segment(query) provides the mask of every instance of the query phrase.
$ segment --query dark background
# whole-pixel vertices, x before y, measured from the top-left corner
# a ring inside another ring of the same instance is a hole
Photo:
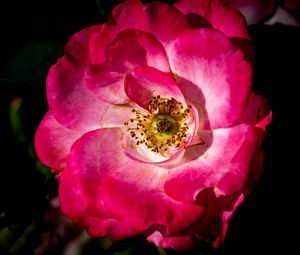
[[[33,137],[38,124],[47,110],[47,104],[45,90],[45,80],[49,68],[63,52],[64,45],[75,32],[94,24],[105,22],[110,11],[119,1],[54,1],[48,0],[36,2],[30,1],[8,1],[1,1],[0,8],[1,44],[0,53],[0,144],[1,148],[0,167],[0,254],[31,254],[39,247],[43,246],[44,250],[38,254],[63,254],[64,247],[81,233],[80,229],[62,217],[58,209],[53,209],[50,203],[57,194],[57,183],[47,168],[37,161],[33,147]],[[257,50],[256,64],[254,69],[253,88],[255,92],[268,98],[273,111],[273,122],[268,127],[268,134],[264,141],[265,159],[265,170],[261,181],[237,211],[231,222],[225,242],[217,251],[201,245],[187,254],[297,254],[298,220],[299,214],[297,208],[299,197],[297,196],[299,163],[299,112],[300,94],[297,90],[300,86],[300,34],[298,28],[278,24],[273,26],[257,25],[250,25],[249,30]],[[112,254],[116,255],[127,254],[178,254],[172,250],[157,250],[152,244],[148,244],[142,236],[112,244],[108,240],[88,239],[81,249],[81,254]],[[298,18],[299,10],[292,13]]]

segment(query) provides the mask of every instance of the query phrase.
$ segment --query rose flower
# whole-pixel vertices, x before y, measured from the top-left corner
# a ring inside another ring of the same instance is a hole
[[[156,2],[145,4],[135,0],[129,0],[115,7],[108,22],[90,27],[75,34],[66,45],[64,55],[51,67],[47,79],[47,95],[49,110],[38,127],[35,138],[35,146],[39,159],[53,171],[59,182],[59,199],[62,212],[69,218],[87,230],[90,235],[118,240],[141,234],[159,246],[186,250],[199,240],[218,245],[223,239],[230,219],[234,211],[258,180],[262,167],[262,151],[260,147],[265,127],[271,119],[265,99],[251,92],[251,81],[252,67],[246,59],[252,54],[244,46],[250,43],[243,17],[236,11],[216,1],[194,0],[182,0],[173,5]]]

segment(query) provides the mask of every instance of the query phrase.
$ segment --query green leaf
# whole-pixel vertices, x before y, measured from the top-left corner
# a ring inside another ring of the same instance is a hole
[[[18,138],[21,142],[25,142],[26,138],[22,130],[22,122],[21,113],[22,99],[21,97],[17,97],[13,99],[10,106],[10,124],[13,131]]]
[[[157,247],[159,248],[157,248],[158,250],[159,255],[167,255],[167,253],[165,249]]]
[[[16,241],[12,246],[9,251],[9,254],[12,255],[18,254],[18,252],[20,252],[26,244],[27,243],[27,239],[30,235],[35,229],[35,225],[32,221],[27,227],[23,233]]]
[[[3,250],[7,250],[9,248],[9,244],[10,244],[13,238],[13,235],[11,229],[9,227],[5,227],[0,230],[0,251]]]
[[[13,255],[22,254],[29,242],[28,241],[32,236],[32,235],[36,229],[36,224],[33,222],[29,222],[29,224],[12,224],[9,226],[0,229],[0,252],[5,252],[5,254]]]
[[[115,252],[111,255],[134,255],[135,254],[134,251],[135,251],[133,247],[130,248],[124,251],[120,252]]]
[[[36,168],[38,172],[42,174],[44,177],[44,183],[46,184],[49,180],[49,179],[53,177],[53,174],[52,174],[50,169],[44,165],[39,161],[37,161],[37,168]]]

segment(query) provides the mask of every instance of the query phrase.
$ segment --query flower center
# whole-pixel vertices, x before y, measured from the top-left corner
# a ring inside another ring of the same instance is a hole
[[[188,136],[188,124],[190,120],[190,106],[186,107],[180,102],[177,101],[173,98],[161,96],[157,96],[152,98],[148,101],[149,105],[149,111],[141,109],[133,109],[132,111],[136,116],[124,123],[133,141],[136,146],[143,145],[148,149],[155,153],[159,153],[164,156],[168,157],[172,154],[171,152],[185,144]]]
[[[165,114],[158,114],[154,116],[154,117],[151,124],[152,131],[154,135],[158,140],[162,140],[171,138],[173,135],[177,133],[178,129],[178,125],[176,120],[173,116]]]

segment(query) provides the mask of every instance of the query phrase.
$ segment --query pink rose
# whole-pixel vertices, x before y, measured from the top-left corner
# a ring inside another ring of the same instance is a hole
[[[91,236],[106,237],[116,240],[142,234],[159,246],[186,250],[197,240],[208,241],[216,246],[223,240],[229,220],[234,211],[250,191],[260,175],[262,167],[262,152],[260,148],[265,126],[270,122],[270,115],[264,98],[251,93],[251,66],[245,59],[244,55],[251,56],[248,50],[249,38],[243,17],[236,11],[216,1],[194,0],[182,0],[173,5],[158,3],[143,4],[135,0],[128,0],[114,8],[110,20],[106,23],[90,27],[75,34],[65,47],[65,55],[50,69],[47,79],[47,94],[49,109],[37,130],[35,138],[35,147],[40,160],[56,174],[59,181],[59,198],[61,209],[65,215],[86,229]]]

